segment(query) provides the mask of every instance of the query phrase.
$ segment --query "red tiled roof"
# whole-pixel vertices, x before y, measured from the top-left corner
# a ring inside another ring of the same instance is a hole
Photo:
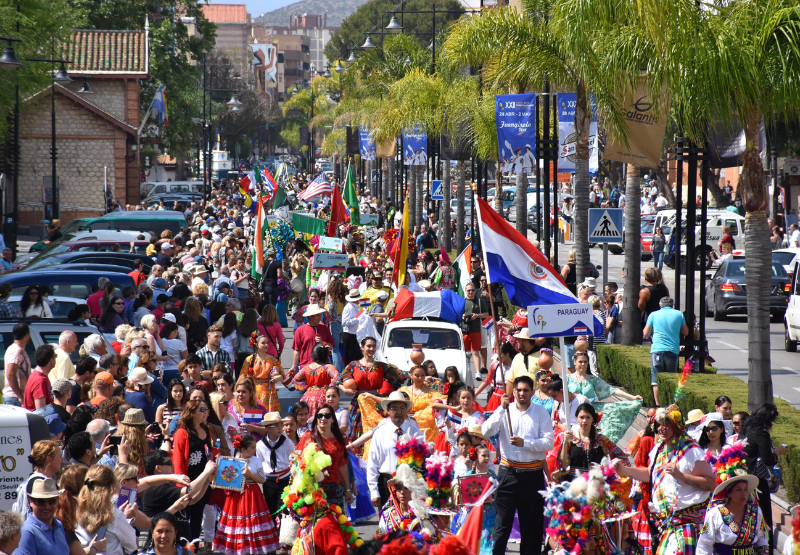
[[[203,13],[208,20],[214,23],[247,23],[247,10],[245,4],[208,4],[202,6]]]
[[[69,72],[81,74],[96,74],[100,75],[111,74],[138,74],[146,76],[149,70],[147,60],[145,31],[78,30],[72,33],[64,55],[73,62],[68,67]]]

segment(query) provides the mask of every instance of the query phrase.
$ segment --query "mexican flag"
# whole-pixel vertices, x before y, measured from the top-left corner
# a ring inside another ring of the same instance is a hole
[[[472,271],[471,259],[472,251],[472,246],[470,243],[456,259],[452,265],[456,275],[455,281],[459,295],[466,298],[465,287],[470,282],[470,278]]]
[[[351,225],[356,226],[360,225],[360,219],[359,206],[352,166],[348,164],[348,169],[344,186],[343,195],[342,194],[343,201],[349,215]]]
[[[272,200],[273,204],[273,214],[284,221],[291,221],[290,211],[291,209],[291,204],[287,196],[283,187],[279,185]]]
[[[264,207],[262,201],[259,199],[256,209],[256,214],[255,237],[252,255],[251,272],[252,277],[258,280],[262,278],[264,263],[264,237],[267,230],[267,221]]]

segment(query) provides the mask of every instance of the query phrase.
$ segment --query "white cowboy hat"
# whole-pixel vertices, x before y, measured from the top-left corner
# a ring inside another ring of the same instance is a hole
[[[597,287],[596,282],[596,278],[592,277],[588,277],[580,284],[580,287],[586,288],[587,287],[591,289],[596,289]]]
[[[713,492],[713,496],[717,496],[720,492],[724,492],[727,487],[738,481],[746,481],[748,485],[748,492],[752,492],[758,485],[759,480],[757,476],[750,474],[740,474],[727,479],[718,485]]]
[[[362,296],[358,289],[351,289],[348,294],[345,298],[346,301],[351,302],[358,302],[362,297]]]
[[[411,410],[413,403],[409,400],[404,397],[403,393],[397,391],[393,391],[389,396],[389,397],[381,401],[381,406],[384,411],[388,411],[389,407],[392,403],[401,402],[406,404],[407,410]]]
[[[529,330],[526,326],[525,328],[521,328],[519,332],[518,333],[513,335],[514,338],[526,340],[534,340],[535,338],[529,336]]]
[[[304,316],[307,317],[313,316],[325,313],[327,311],[318,305],[314,304],[313,305],[309,305],[305,311]]]

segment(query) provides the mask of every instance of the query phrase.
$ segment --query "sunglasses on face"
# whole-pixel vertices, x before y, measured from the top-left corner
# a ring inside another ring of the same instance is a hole
[[[37,506],[55,506],[59,503],[57,498],[53,498],[51,499],[32,499],[33,503]]]
[[[29,295],[34,296],[34,295],[37,296],[39,295],[39,292],[37,291],[31,291],[29,294]]]
[[[208,412],[208,409],[205,407],[199,407],[196,412],[204,413]]]
[[[721,430],[721,428],[717,426],[708,426],[705,428],[706,432],[716,432]]]
[[[333,418],[333,414],[331,413],[318,413],[318,418],[323,419],[331,419]]]

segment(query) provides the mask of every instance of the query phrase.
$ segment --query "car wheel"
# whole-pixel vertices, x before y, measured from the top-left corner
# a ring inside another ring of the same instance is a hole
[[[727,315],[723,313],[719,310],[715,310],[714,312],[713,319],[715,321],[724,321],[727,319]]]
[[[797,352],[797,342],[792,340],[789,335],[788,328],[789,327],[785,327],[785,335],[784,348],[786,352]]]
[[[713,315],[713,312],[710,310],[710,306],[707,302],[706,305],[705,313],[707,317]]]
[[[695,265],[696,270],[704,271],[708,268],[710,268],[713,262],[710,251],[705,251],[697,254]]]

